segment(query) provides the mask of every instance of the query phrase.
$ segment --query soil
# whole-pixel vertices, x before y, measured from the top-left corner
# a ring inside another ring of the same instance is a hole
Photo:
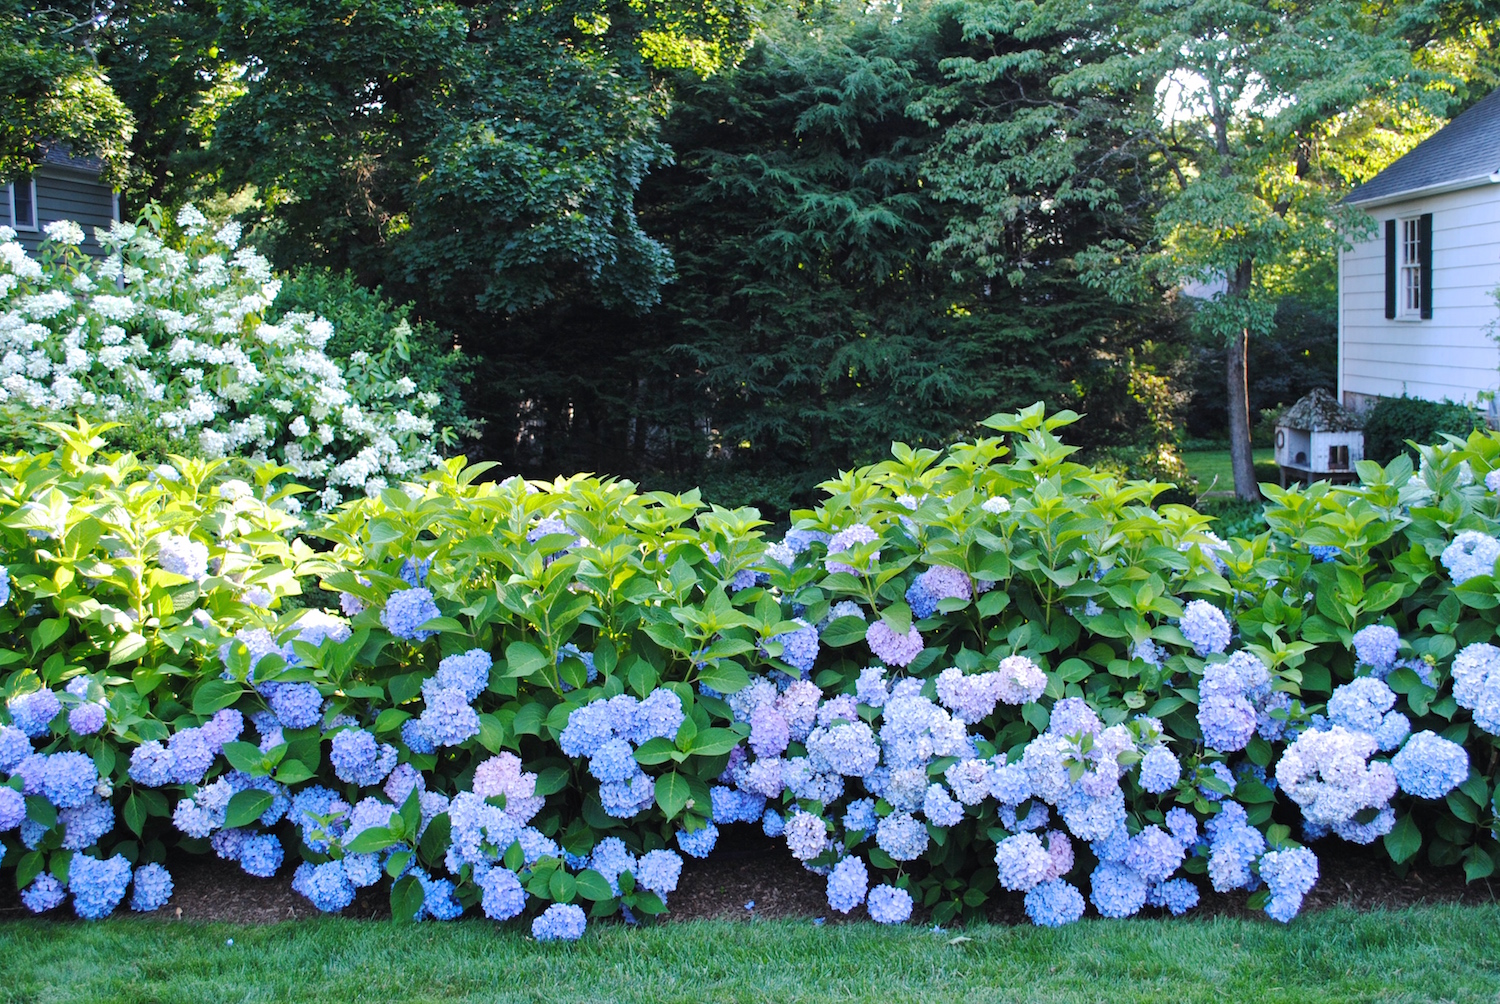
[[[708,860],[686,859],[678,890],[670,896],[669,922],[699,919],[807,918],[832,923],[865,918],[862,908],[846,917],[828,909],[824,879],[803,869],[780,841],[771,841],[749,826],[723,827],[718,847]],[[1396,874],[1380,846],[1362,847],[1335,841],[1312,845],[1320,860],[1320,879],[1303,904],[1304,913],[1340,906],[1367,911],[1446,903],[1480,904],[1497,902],[1496,888],[1487,879],[1467,884],[1461,868],[1412,867],[1403,875]],[[318,911],[291,889],[291,868],[268,880],[251,877],[232,864],[210,856],[185,856],[167,863],[174,877],[174,894],[167,906],[146,918],[264,924],[316,916]],[[1205,894],[1190,917],[1246,917],[1260,914],[1246,908],[1246,893],[1215,894],[1200,882]],[[386,894],[378,888],[363,891],[343,915],[370,919],[390,916]],[[1006,924],[1026,924],[1022,895],[1001,892],[991,905],[990,920]],[[0,885],[0,920],[29,917],[13,886]],[[66,906],[51,914],[60,920],[72,919]]]

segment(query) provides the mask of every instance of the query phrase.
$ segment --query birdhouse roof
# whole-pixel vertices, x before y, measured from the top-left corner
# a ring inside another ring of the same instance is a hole
[[[1341,406],[1329,392],[1322,388],[1316,388],[1285,411],[1277,422],[1278,426],[1308,431],[1327,432],[1355,431],[1362,428],[1362,419],[1358,414]]]

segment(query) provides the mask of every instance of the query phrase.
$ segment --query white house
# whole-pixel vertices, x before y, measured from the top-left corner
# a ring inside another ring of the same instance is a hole
[[[1500,390],[1500,348],[1489,329],[1500,318],[1493,292],[1500,286],[1500,90],[1496,90],[1344,199],[1376,220],[1376,236],[1341,254],[1339,264],[1339,400],[1347,407],[1362,411],[1378,397],[1412,396],[1432,400],[1475,402],[1478,394]]]

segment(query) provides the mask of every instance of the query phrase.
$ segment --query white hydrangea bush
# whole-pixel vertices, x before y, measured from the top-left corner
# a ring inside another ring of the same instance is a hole
[[[365,354],[343,363],[323,351],[334,331],[327,319],[291,312],[274,325],[262,320],[282,286],[265,257],[240,244],[241,228],[233,222],[212,232],[204,215],[189,204],[176,215],[180,238],[165,238],[158,212],[147,211],[139,225],[121,222],[95,234],[106,255],[98,260],[80,251],[84,231],[70,220],[51,224],[37,256],[29,256],[9,227],[0,227],[0,407],[18,418],[84,417],[154,425],[189,451],[211,458],[234,455],[284,464],[298,481],[316,489],[322,507],[334,506],[350,494],[377,494],[392,479],[409,477],[437,465],[431,395],[418,394],[410,378],[391,379]]]

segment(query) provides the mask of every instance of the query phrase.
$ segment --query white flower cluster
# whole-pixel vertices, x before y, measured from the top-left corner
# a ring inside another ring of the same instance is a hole
[[[0,227],[0,407],[47,413],[88,411],[90,417],[151,423],[210,457],[237,454],[286,464],[298,481],[320,489],[324,506],[337,505],[349,489],[374,495],[392,479],[410,476],[439,462],[433,446],[435,394],[418,394],[411,379],[367,379],[368,356],[351,372],[323,351],[334,331],[330,322],[306,313],[289,313],[274,325],[261,319],[281,288],[266,259],[240,243],[240,226],[231,223],[209,235],[204,215],[188,205],[176,217],[187,236],[185,249],[172,248],[150,229],[121,222],[96,234],[108,257],[98,262],[73,249],[45,264],[28,256],[10,228]],[[82,238],[76,223],[51,225],[47,234],[55,249],[68,249]]]

